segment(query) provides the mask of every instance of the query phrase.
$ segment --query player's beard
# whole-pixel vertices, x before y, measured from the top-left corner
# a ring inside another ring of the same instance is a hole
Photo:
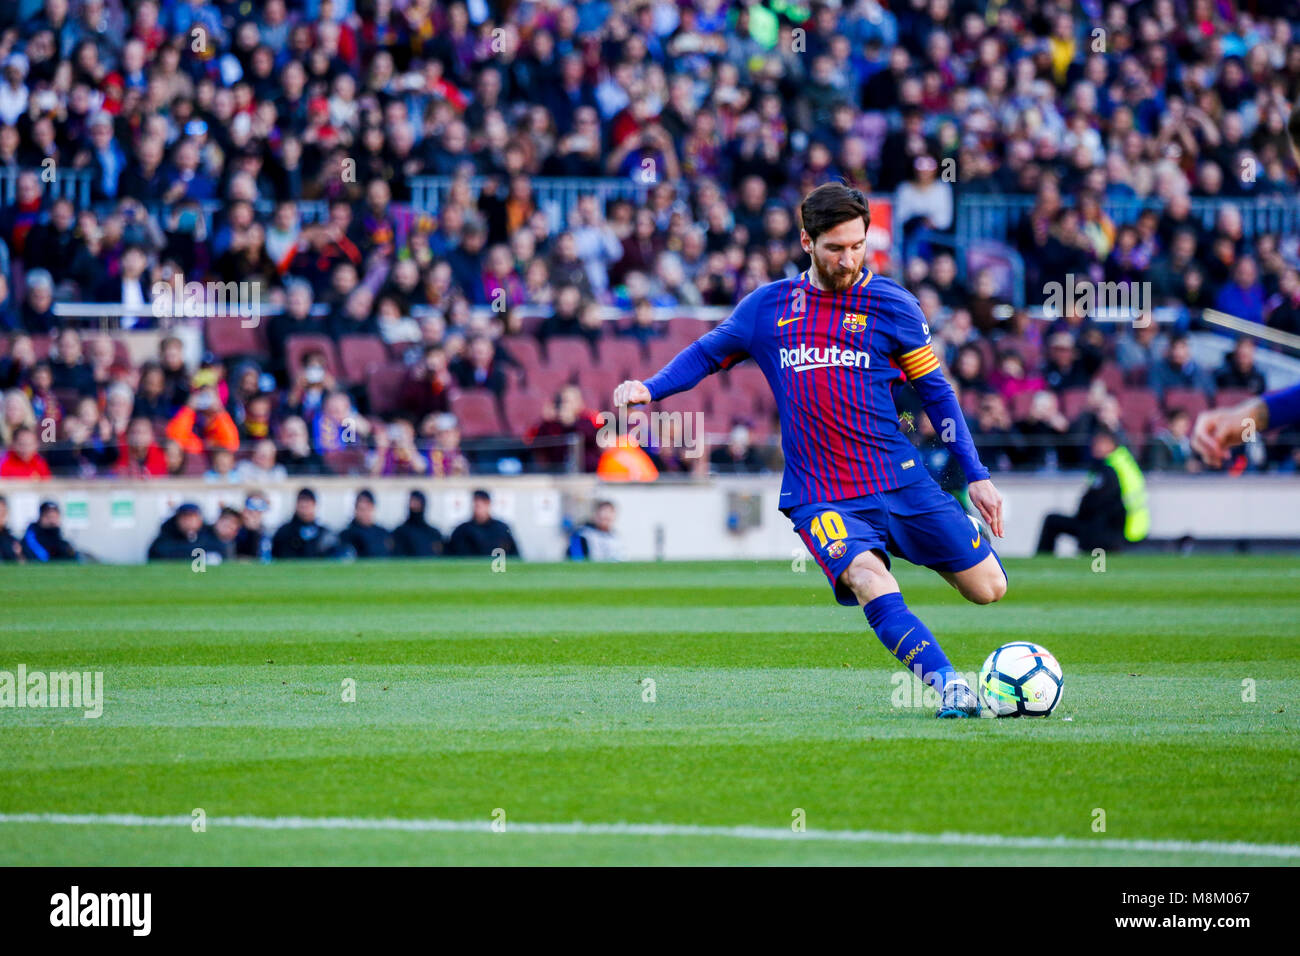
[[[813,264],[816,275],[817,285],[826,291],[833,292],[841,292],[847,290],[857,279],[861,274],[865,261],[865,256],[856,267],[846,272],[833,271],[829,273],[814,259]]]

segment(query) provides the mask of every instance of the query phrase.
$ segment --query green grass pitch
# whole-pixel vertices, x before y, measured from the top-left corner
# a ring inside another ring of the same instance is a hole
[[[1086,559],[1009,561],[1010,593],[998,606],[969,606],[932,572],[896,566],[905,595],[962,671],[974,671],[995,645],[1020,638],[1041,642],[1059,657],[1066,675],[1064,702],[1048,720],[935,721],[932,706],[895,706],[911,693],[858,611],[836,606],[817,567],[748,562],[577,566],[511,564],[504,573],[461,562],[228,566],[13,568],[0,573],[0,670],[102,670],[105,713],[95,721],[66,710],[0,709],[0,821],[0,864],[214,864],[1298,864],[1300,818],[1300,561],[1270,557],[1193,558],[1113,556],[1101,574]],[[505,832],[223,827],[221,817],[489,821],[503,809]],[[203,833],[185,827],[13,821],[14,814],[123,814],[184,818],[200,807],[212,822]],[[580,823],[675,824],[670,833],[559,832],[516,825]],[[1281,849],[1280,859],[1197,846],[1245,841]],[[789,832],[789,839],[754,839],[701,828],[744,826]],[[991,845],[908,839],[906,834],[992,836]],[[812,831],[875,831],[867,840],[816,837]],[[1025,847],[1016,838],[1065,838],[1058,846]],[[343,702],[345,679],[355,680],[356,702]],[[801,809],[808,834],[791,829]]]

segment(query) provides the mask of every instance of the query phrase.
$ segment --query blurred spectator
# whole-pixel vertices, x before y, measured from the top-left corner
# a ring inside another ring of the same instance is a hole
[[[242,481],[236,472],[236,461],[234,452],[225,448],[215,448],[209,454],[209,468],[204,475],[204,480],[210,483],[236,483]]]
[[[0,478],[48,480],[51,476],[51,470],[47,462],[39,453],[37,435],[31,427],[21,426],[14,431],[11,444],[0,466]]]
[[[395,420],[386,429],[375,431],[375,446],[369,470],[371,474],[387,476],[408,476],[429,474],[430,462],[416,446],[414,429],[410,422],[403,420]]]
[[[294,516],[275,533],[272,540],[272,554],[275,559],[293,559],[335,557],[339,542],[337,537],[316,520],[317,502],[315,493],[310,488],[303,488],[297,494]]]
[[[1116,362],[1125,373],[1142,373],[1144,380],[1148,371],[1156,365],[1164,354],[1168,346],[1162,335],[1159,325],[1152,320],[1126,328],[1116,341]]]
[[[233,560],[237,555],[237,541],[242,521],[240,510],[227,506],[221,509],[217,519],[211,528],[219,546],[215,552],[211,551],[207,554],[207,561],[212,562],[214,553],[218,557],[218,561]]]
[[[988,393],[979,397],[975,421],[971,425],[971,431],[982,459],[990,469],[1007,470],[1015,466],[1020,456],[1021,442],[1018,435],[1012,430],[1012,422],[1005,399],[1000,394]]]
[[[357,493],[354,506],[354,516],[352,522],[339,533],[340,542],[345,548],[350,548],[357,558],[371,558],[390,557],[393,553],[393,542],[391,533],[375,522],[375,502],[373,494],[367,489],[363,489]]]
[[[1257,264],[1252,256],[1244,256],[1237,260],[1232,269],[1232,281],[1224,285],[1215,300],[1215,307],[1236,317],[1254,322],[1263,322],[1265,290],[1259,280]]]
[[[54,389],[52,368],[47,361],[37,362],[30,375],[26,391],[36,418],[42,423],[43,428],[48,421],[58,426],[63,420],[63,405]]]
[[[1089,362],[1077,349],[1075,339],[1069,332],[1061,331],[1053,334],[1048,343],[1047,364],[1044,379],[1048,387],[1058,393],[1068,389],[1087,387],[1096,369],[1096,365]]]
[[[1180,333],[1170,339],[1165,356],[1151,368],[1149,381],[1151,386],[1162,400],[1167,389],[1172,388],[1182,388],[1197,389],[1208,395],[1212,393],[1214,387],[1209,377],[1192,358],[1190,342],[1186,335]]]
[[[602,500],[595,503],[590,520],[572,532],[566,554],[567,559],[578,561],[588,560],[601,562],[622,560],[624,556],[623,545],[615,530],[616,508],[612,501]]]
[[[450,390],[456,384],[449,370],[447,355],[441,345],[430,345],[425,349],[422,361],[412,366],[402,387],[401,404],[403,411],[420,420],[430,414],[448,411]]]
[[[163,394],[174,409],[179,409],[186,404],[190,396],[190,375],[185,363],[183,342],[174,336],[167,336],[161,342],[159,348],[159,365],[163,373],[165,384]]]
[[[240,527],[235,539],[235,556],[253,558],[263,562],[271,561],[272,551],[271,537],[264,528],[264,519],[270,505],[265,496],[258,492],[254,492],[246,497],[245,504],[240,516]]]
[[[950,379],[960,395],[966,392],[979,394],[989,390],[984,362],[983,353],[975,345],[965,345],[958,349],[957,354],[950,371]]]
[[[333,376],[329,373],[324,354],[319,351],[311,351],[304,356],[301,369],[297,370],[293,377],[293,384],[285,398],[284,403],[290,414],[303,418],[306,422],[313,422],[320,413],[327,394],[336,390],[337,385]]]
[[[172,418],[176,410],[167,394],[166,378],[161,365],[155,362],[148,362],[141,366],[138,389],[134,398],[133,416],[165,422]]]
[[[491,499],[488,491],[474,490],[472,502],[472,517],[455,528],[448,543],[447,554],[457,556],[495,556],[498,550],[508,556],[518,556],[519,552],[513,535],[508,525],[491,515]]]
[[[259,392],[248,397],[242,406],[238,426],[242,445],[265,441],[271,436],[274,422],[273,394],[268,392]],[[232,420],[236,416],[232,412]]]
[[[1020,440],[1018,449],[1014,456],[1018,467],[1025,468],[1041,468],[1059,461],[1056,448],[1070,431],[1069,421],[1061,411],[1056,393],[1049,391],[1035,393],[1031,400],[1028,417],[1016,423],[1015,430]]]
[[[1023,357],[1014,351],[1005,351],[998,358],[998,367],[989,375],[989,385],[1007,402],[1013,401],[1017,395],[1041,391],[1047,387],[1043,378],[1036,374],[1031,376],[1026,368]]]
[[[581,321],[582,293],[576,285],[568,284],[559,287],[551,314],[537,328],[537,337],[544,347],[551,338],[570,336],[581,336],[583,332]]]
[[[469,461],[460,449],[460,433],[455,415],[443,414],[432,417],[431,425],[432,431],[431,441],[427,446],[430,475],[436,477],[459,476],[468,475],[470,471]]]
[[[1202,470],[1200,460],[1192,451],[1190,439],[1192,419],[1189,413],[1184,409],[1177,409],[1170,414],[1166,425],[1158,430],[1153,436],[1149,452],[1149,467],[1155,471],[1194,472]]]
[[[48,271],[41,269],[32,269],[25,274],[26,296],[20,310],[20,323],[23,330],[32,335],[47,335],[54,329],[57,320],[53,313],[54,291],[54,282]]]
[[[25,553],[28,559],[44,563],[54,561],[79,560],[80,556],[74,546],[63,537],[61,527],[62,513],[59,505],[50,499],[40,503],[37,520],[29,524],[22,541]]]
[[[729,431],[727,444],[714,449],[710,455],[710,468],[715,474],[747,474],[758,473],[765,470],[762,459],[752,444],[750,430],[745,424],[736,423]]]
[[[917,227],[942,231],[951,229],[955,215],[951,182],[941,180],[938,175],[938,164],[930,155],[917,156],[913,164],[914,180],[902,184],[898,190],[894,215],[905,232]]]
[[[172,516],[163,523],[157,536],[148,549],[148,561],[184,560],[189,561],[200,556],[199,551],[207,561],[209,552],[218,559],[212,563],[219,563],[224,551],[223,545],[212,529],[205,524],[199,506],[191,502],[181,504]]]
[[[284,465],[277,463],[277,450],[274,442],[269,439],[262,439],[255,444],[250,458],[238,463],[233,470],[233,480],[240,483],[264,484],[282,481],[287,477],[287,470]]]
[[[1263,394],[1266,390],[1266,380],[1264,374],[1255,365],[1256,343],[1252,338],[1244,336],[1239,338],[1233,348],[1225,357],[1224,364],[1214,373],[1214,383],[1216,390],[1239,389],[1247,390],[1255,394]]]
[[[643,347],[648,346],[649,342],[664,337],[667,333],[666,323],[657,322],[654,315],[654,308],[648,299],[640,298],[633,304],[633,317],[631,322],[618,330],[618,335],[636,339]]]
[[[330,473],[319,454],[312,446],[307,425],[300,417],[292,416],[282,422],[280,428],[280,439],[281,445],[277,454],[278,464],[283,465],[288,475],[318,475]]]
[[[97,388],[92,368],[84,359],[81,337],[74,329],[66,328],[57,337],[55,349],[57,356],[51,360],[52,382],[54,389],[75,392],[81,395],[93,395]]]
[[[216,389],[217,381],[216,374],[206,370],[195,373],[191,383],[193,389],[184,406],[173,417],[166,427],[166,435],[192,454],[201,453],[206,447],[211,446],[233,452],[239,448],[238,429],[228,412],[222,406]]]
[[[495,349],[490,339],[485,336],[477,336],[469,342],[466,355],[458,358],[451,363],[449,369],[451,375],[460,387],[465,388],[479,387],[488,389],[498,396],[503,394],[506,384],[504,373],[496,360]]]
[[[586,409],[581,389],[574,385],[566,385],[555,398],[544,407],[542,421],[529,430],[524,438],[533,448],[534,463],[545,468],[553,468],[567,464],[574,453],[582,471],[594,471],[600,456],[600,449],[596,440],[598,431],[594,413]]]
[[[167,473],[166,457],[161,447],[156,443],[153,424],[148,418],[138,417],[132,419],[128,428],[124,454],[118,461],[114,469],[115,473],[126,478],[164,477]]]
[[[410,494],[408,516],[401,524],[394,528],[392,534],[393,554],[398,557],[429,557],[440,556],[444,550],[444,542],[441,533],[427,521],[426,513],[427,499],[423,492],[414,489]]]
[[[347,393],[335,390],[327,395],[312,427],[312,445],[321,455],[344,450],[350,447],[359,447],[372,430],[368,420],[358,415]]]
[[[162,446],[167,467],[167,475],[174,477],[191,476],[191,457],[178,442],[169,438],[164,440]],[[202,456],[196,456],[198,460],[202,462]]]
[[[1117,397],[1109,393],[1104,383],[1096,379],[1089,388],[1085,406],[1071,426],[1071,432],[1077,436],[1088,436],[1101,429],[1109,430],[1120,444],[1125,444],[1127,439],[1122,423],[1120,403]],[[1063,455],[1063,463],[1082,464],[1081,456],[1082,444],[1077,448],[1061,449],[1069,455]]]

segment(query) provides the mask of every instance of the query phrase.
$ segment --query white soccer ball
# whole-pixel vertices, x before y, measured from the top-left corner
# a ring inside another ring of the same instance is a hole
[[[1027,642],[1016,642],[1003,645],[991,653],[981,668],[978,693],[983,704],[995,717],[1048,716],[1059,703],[1063,689],[1063,673],[1060,665],[1053,655],[1040,645]]]

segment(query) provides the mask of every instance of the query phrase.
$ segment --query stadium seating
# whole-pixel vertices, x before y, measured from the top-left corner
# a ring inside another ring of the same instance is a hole
[[[368,375],[366,382],[366,389],[370,412],[381,415],[389,415],[399,410],[400,395],[402,387],[408,376],[408,371],[403,364],[396,362],[388,362],[372,370]]]
[[[498,412],[498,402],[496,396],[489,389],[472,388],[457,391],[452,394],[450,404],[451,412],[457,416],[461,433],[464,438],[472,438],[504,434],[506,430],[501,423]]]
[[[1166,414],[1171,414],[1176,411],[1185,411],[1194,418],[1209,407],[1209,401],[1205,394],[1198,389],[1182,388],[1170,388],[1165,391],[1163,402],[1163,407]]]
[[[371,373],[388,361],[388,352],[380,337],[374,336],[345,335],[340,338],[338,346],[343,380],[351,384],[364,384]]]
[[[207,347],[216,357],[223,359],[264,356],[268,349],[263,321],[252,327],[246,327],[244,319],[233,316],[210,317],[204,320],[204,328]]]

